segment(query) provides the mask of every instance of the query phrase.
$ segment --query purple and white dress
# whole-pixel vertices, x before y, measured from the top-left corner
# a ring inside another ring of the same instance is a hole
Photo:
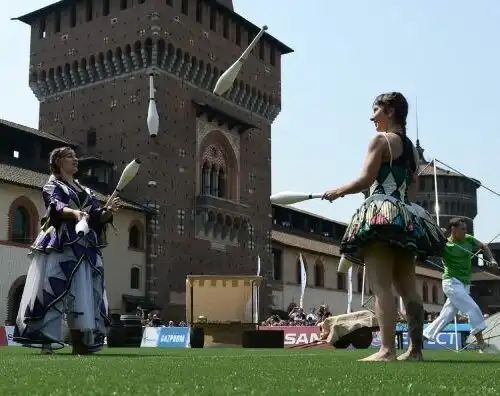
[[[14,331],[14,341],[28,346],[39,347],[50,345],[55,349],[64,347],[63,320],[67,320],[68,328],[83,331],[83,342],[91,353],[97,351],[103,347],[106,330],[110,323],[108,316],[109,312],[104,279],[104,272],[101,249],[105,246],[104,239],[107,223],[112,223],[112,216],[105,223],[100,220],[103,211],[91,190],[79,184],[70,185],[52,175],[43,189],[42,195],[47,211],[42,220],[42,227],[30,250],[31,263],[28,272]],[[63,219],[62,212],[64,207],[84,211],[89,214],[89,233],[80,238],[75,231],[76,219]]]

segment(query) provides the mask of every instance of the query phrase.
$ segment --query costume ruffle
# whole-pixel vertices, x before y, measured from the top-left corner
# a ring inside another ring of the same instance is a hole
[[[406,203],[392,196],[384,194],[374,194],[366,199],[353,216],[341,242],[340,251],[349,261],[359,264],[363,264],[363,259],[361,249],[369,243],[386,243],[391,246],[415,252],[419,260],[424,260],[429,257],[441,255],[446,243],[446,237],[428,212],[420,206],[413,203]]]

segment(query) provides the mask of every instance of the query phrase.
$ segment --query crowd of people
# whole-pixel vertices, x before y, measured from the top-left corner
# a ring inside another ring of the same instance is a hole
[[[317,309],[313,308],[307,315],[304,309],[299,307],[296,303],[292,302],[289,305],[285,314],[281,314],[276,313],[268,317],[265,321],[261,322],[261,326],[315,326],[324,321],[327,317],[332,316],[328,306],[324,304]],[[439,312],[426,312],[425,320],[428,324],[432,322],[439,316]],[[457,317],[457,323],[468,323],[468,316],[460,314]],[[398,322],[406,322],[404,315],[400,313]],[[484,315],[485,319],[489,315]]]
[[[152,311],[147,313],[139,305],[136,311],[136,315],[141,318],[142,323],[143,327],[187,327],[187,323],[183,321],[177,322],[177,323],[171,320],[167,322],[162,319],[158,311]]]
[[[315,326],[331,315],[331,314],[327,305],[321,305],[317,311],[314,307],[307,315],[302,307],[301,309],[296,303],[292,302],[288,307],[286,313],[280,315],[277,313],[272,315],[260,324],[263,326]]]

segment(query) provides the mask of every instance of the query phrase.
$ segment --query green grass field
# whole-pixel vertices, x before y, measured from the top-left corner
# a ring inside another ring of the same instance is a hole
[[[500,390],[499,374],[500,364],[500,355],[480,355],[474,352],[426,351],[426,362],[413,363],[405,362],[383,364],[356,362],[357,358],[365,356],[374,350],[296,349],[292,350],[208,349],[106,349],[93,356],[71,356],[68,350],[59,351],[56,356],[41,356],[38,350],[18,347],[8,347],[0,350],[0,395],[104,395],[108,396],[117,395],[294,395],[298,394],[353,395],[479,395],[498,394]]]

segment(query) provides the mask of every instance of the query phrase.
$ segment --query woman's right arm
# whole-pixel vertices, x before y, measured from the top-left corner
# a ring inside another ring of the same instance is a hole
[[[68,206],[69,197],[64,192],[61,188],[54,183],[50,182],[43,187],[42,195],[47,211],[47,215],[50,219],[51,224],[57,227],[64,220],[74,219],[78,221],[83,217],[84,213],[80,211],[72,209]]]

